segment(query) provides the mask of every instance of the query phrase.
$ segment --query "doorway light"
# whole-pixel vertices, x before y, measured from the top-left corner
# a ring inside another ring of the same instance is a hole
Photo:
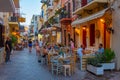
[[[100,19],[100,20],[103,24],[105,21],[104,19]]]
[[[85,27],[81,28],[84,30],[87,28]]]

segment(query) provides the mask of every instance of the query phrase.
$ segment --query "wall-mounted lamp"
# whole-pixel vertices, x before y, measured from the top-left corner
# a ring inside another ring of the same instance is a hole
[[[101,22],[104,23],[105,23],[105,20],[104,19],[100,19]]]
[[[108,32],[113,34],[114,33],[114,29],[112,27],[108,27],[107,30]]]
[[[84,30],[87,28],[85,27],[81,28]]]

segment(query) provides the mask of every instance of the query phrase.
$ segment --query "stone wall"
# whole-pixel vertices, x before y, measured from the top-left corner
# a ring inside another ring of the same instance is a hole
[[[114,10],[113,11],[113,24],[114,34],[112,36],[112,49],[115,51],[116,55],[116,64],[117,62],[116,66],[117,70],[120,70],[120,0],[115,0],[114,4],[113,5]]]

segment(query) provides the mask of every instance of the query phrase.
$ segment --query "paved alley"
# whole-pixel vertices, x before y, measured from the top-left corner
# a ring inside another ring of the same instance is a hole
[[[11,62],[8,62],[6,65],[5,63],[1,65],[0,66],[0,80],[80,80],[84,77],[85,73],[86,72],[82,72],[78,71],[73,75],[70,78],[69,76],[65,77],[62,75],[59,76],[53,75],[51,73],[48,69],[46,65],[43,65],[37,62],[37,59],[34,48],[32,53],[30,53],[29,54],[28,49],[24,49],[23,51],[15,51],[13,55],[12,53],[11,60]]]

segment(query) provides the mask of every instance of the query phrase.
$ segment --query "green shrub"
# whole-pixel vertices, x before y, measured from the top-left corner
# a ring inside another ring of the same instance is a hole
[[[96,56],[92,58],[88,58],[87,61],[88,64],[98,67],[101,67],[102,65],[101,66],[100,61]]]
[[[105,49],[103,56],[104,60],[102,61],[107,63],[111,62],[115,57],[115,54],[113,50],[109,49]]]
[[[104,53],[102,54],[96,54],[95,57],[91,58],[88,58],[87,61],[88,64],[98,67],[101,66],[101,63],[108,63],[113,62],[111,61],[115,58],[115,54],[113,50],[109,49],[105,49]]]

